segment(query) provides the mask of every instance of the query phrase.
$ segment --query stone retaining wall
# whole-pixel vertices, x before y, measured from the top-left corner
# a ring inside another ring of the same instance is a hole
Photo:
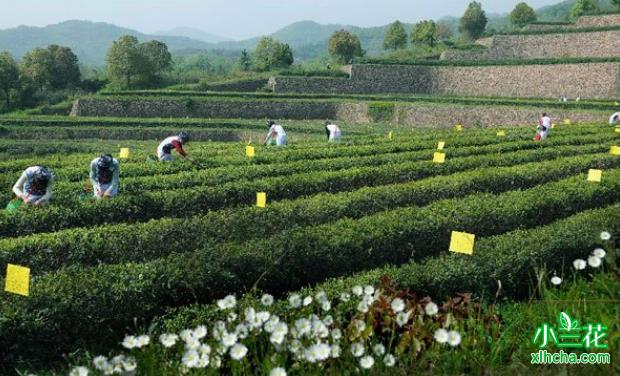
[[[536,23],[527,25],[526,29],[529,30],[570,30],[586,28],[608,27],[613,26],[620,26],[620,14],[610,14],[606,15],[583,16],[578,19],[576,23],[561,25],[551,23],[547,24],[543,23]]]
[[[75,101],[72,112],[72,116],[137,117],[159,117],[245,118],[256,119],[271,118],[301,120],[322,120],[327,118],[354,123],[370,123],[374,121],[369,112],[368,102],[352,103],[324,102],[287,102],[275,101],[271,102],[195,101],[190,111],[183,100],[134,100],[96,99],[79,99]],[[567,111],[550,108],[540,109],[526,107],[514,108],[503,106],[473,106],[446,104],[427,104],[395,103],[391,123],[414,127],[431,127],[435,128],[450,127],[457,123],[474,127],[489,127],[505,125],[521,125],[528,124],[535,125],[542,111],[548,112],[556,122],[567,117],[576,122],[599,122],[604,125],[609,117],[608,113],[597,111]]]
[[[353,65],[351,79],[284,77],[277,77],[270,80],[270,88],[277,93],[333,93],[356,94],[403,93],[439,95],[555,98],[560,96],[603,99],[608,98],[620,98],[620,63],[590,63],[584,64],[532,65],[497,66],[418,66],[396,65]]]
[[[441,54],[441,60],[489,60],[522,59],[565,58],[608,57],[615,57],[620,56],[620,30],[577,33],[541,34],[527,35],[499,35],[492,37],[490,43],[486,42],[487,49],[482,51],[476,50],[448,50]]]
[[[266,88],[268,83],[268,79],[256,79],[252,80],[242,80],[227,82],[212,84],[206,84],[200,85],[200,89],[206,91],[239,92],[252,92],[260,90]]]

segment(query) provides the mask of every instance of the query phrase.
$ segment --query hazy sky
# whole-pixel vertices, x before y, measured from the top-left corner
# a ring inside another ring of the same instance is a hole
[[[99,21],[111,23],[149,33],[181,26],[200,28],[205,31],[236,39],[241,39],[270,33],[295,21],[312,20],[321,23],[334,23],[367,26],[384,25],[396,19],[412,23],[423,19],[435,19],[449,15],[460,17],[470,0],[167,0],[0,0],[0,29],[24,25],[42,26],[72,19]],[[520,0],[481,0],[484,9],[490,13],[509,12]],[[533,8],[557,3],[562,0],[526,0]]]

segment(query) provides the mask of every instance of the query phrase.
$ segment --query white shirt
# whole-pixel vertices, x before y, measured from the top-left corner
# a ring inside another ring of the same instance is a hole
[[[341,135],[341,131],[337,125],[333,124],[329,124],[326,127],[330,133],[329,140],[341,138],[340,137]]]
[[[275,133],[275,136],[278,137],[286,136],[286,133],[281,125],[275,124],[270,127],[269,134]]]
[[[541,125],[548,129],[552,128],[551,127],[551,119],[547,116],[541,118]]]

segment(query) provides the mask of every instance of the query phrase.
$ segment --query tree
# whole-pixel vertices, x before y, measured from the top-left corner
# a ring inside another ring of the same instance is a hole
[[[442,41],[446,41],[454,37],[454,33],[452,29],[448,23],[444,21],[440,21],[436,23],[437,29],[437,38]]]
[[[118,83],[121,87],[131,88],[133,78],[141,72],[140,65],[141,67],[142,57],[138,49],[138,39],[133,36],[125,35],[114,41],[111,47],[108,51],[106,59],[108,75],[111,81]]]
[[[611,0],[611,3],[617,7],[620,8],[620,0]]]
[[[21,60],[20,67],[23,75],[31,85],[32,84],[37,90],[41,91],[50,85],[52,74],[52,58],[49,50],[41,48],[35,48],[24,55]]]
[[[280,42],[270,37],[264,37],[259,42],[254,53],[256,68],[260,71],[264,71],[276,68],[286,68],[293,64],[294,60],[292,50],[288,44]]]
[[[405,30],[404,25],[398,20],[391,24],[386,33],[384,38],[383,47],[386,50],[396,50],[405,48],[407,44],[407,34]]]
[[[244,49],[241,54],[241,56],[239,61],[239,65],[240,65],[242,70],[247,72],[251,69],[252,63],[250,55],[246,49]]]
[[[160,41],[152,40],[138,45],[137,47],[142,66],[136,68],[146,81],[152,81],[157,78],[164,71],[170,68],[173,60],[166,44]]]
[[[363,52],[359,38],[356,35],[352,34],[345,30],[341,30],[334,33],[329,40],[329,53],[333,59],[342,64],[349,64],[353,59],[355,57],[363,56]]]
[[[432,47],[436,44],[438,38],[437,27],[436,23],[431,20],[426,20],[420,22],[415,25],[411,34],[411,38],[412,44],[424,44],[428,45]]]
[[[50,55],[50,60],[51,66],[48,68],[50,73],[49,81],[51,88],[60,89],[70,86],[76,86],[80,83],[81,75],[77,56],[72,51],[70,48],[56,45],[51,45],[47,48]]]
[[[578,18],[583,15],[589,13],[597,11],[599,9],[598,4],[598,0],[577,0],[577,1],[571,10],[570,16],[574,19]]]
[[[513,10],[510,14],[510,19],[512,24],[521,28],[522,28],[528,24],[537,20],[537,17],[534,9],[524,2],[520,2],[522,3],[517,4]]]
[[[20,84],[19,73],[19,68],[17,62],[13,58],[8,52],[0,52],[0,88],[5,98],[6,107],[9,108],[11,103],[11,91],[19,88]]]
[[[484,11],[480,3],[473,0],[469,5],[461,19],[460,18],[459,31],[467,38],[473,40],[479,38],[484,32],[488,20]]]

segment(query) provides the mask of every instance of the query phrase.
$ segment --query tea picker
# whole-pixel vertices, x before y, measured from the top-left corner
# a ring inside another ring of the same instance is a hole
[[[188,133],[182,132],[175,136],[171,136],[167,138],[161,142],[157,149],[157,155],[159,161],[173,161],[174,159],[172,152],[173,149],[177,151],[178,154],[184,158],[187,158],[187,152],[183,148],[184,145],[188,143],[190,139]]]
[[[342,135],[341,131],[339,127],[329,120],[327,120],[325,124],[326,133],[328,141],[329,142],[337,142],[341,141]]]
[[[547,138],[549,134],[549,132],[551,128],[551,120],[549,116],[545,113],[543,113],[541,118],[540,118],[538,127],[537,128],[537,133],[533,140],[536,141],[541,141]]]
[[[613,126],[619,123],[620,123],[620,112],[616,112],[611,116],[609,120],[609,124]]]
[[[265,140],[263,144],[269,145],[273,145],[274,141],[278,147],[286,145],[288,141],[287,135],[282,126],[278,124],[272,120],[267,121],[267,126],[269,127],[269,131]]]
[[[120,163],[109,154],[102,154],[101,156],[91,161],[90,168],[90,172],[89,177],[95,198],[114,197],[118,194],[118,192],[120,177]]]
[[[23,203],[30,205],[43,205],[49,202],[52,195],[53,181],[53,176],[50,170],[41,166],[34,166],[26,169],[15,184],[13,188],[13,191],[17,198],[23,201]]]

